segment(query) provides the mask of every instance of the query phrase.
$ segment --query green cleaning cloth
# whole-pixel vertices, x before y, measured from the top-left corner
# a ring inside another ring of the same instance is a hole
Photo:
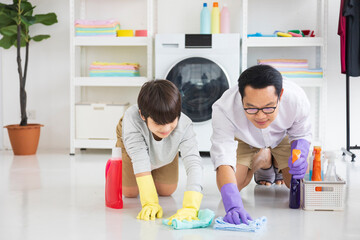
[[[212,222],[215,216],[215,214],[212,210],[206,209],[201,209],[203,210],[199,210],[198,215],[199,220],[188,221],[186,220],[179,221],[178,219],[174,219],[173,218],[172,223],[170,226],[174,229],[179,229],[177,230],[184,229],[203,228],[205,228],[209,226]],[[168,223],[169,219],[164,219],[162,222],[164,225],[169,226]]]

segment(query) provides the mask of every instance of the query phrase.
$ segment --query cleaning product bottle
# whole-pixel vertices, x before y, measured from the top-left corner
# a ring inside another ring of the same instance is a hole
[[[310,182],[312,178],[313,166],[313,162],[315,155],[315,146],[312,152],[312,155],[309,160],[309,180]]]
[[[117,147],[112,149],[112,157],[107,161],[105,173],[106,182],[105,189],[105,196],[106,206],[112,208],[119,209],[123,208],[122,191],[122,159],[121,148]]]
[[[226,5],[225,3],[221,11],[220,16],[220,33],[230,33],[230,15],[229,11],[227,7],[227,3]]]
[[[328,164],[324,179],[324,181],[333,181],[331,182],[337,181],[336,168],[335,164],[336,154],[335,152],[327,151],[326,153],[325,151],[325,156],[328,160]]]
[[[211,32],[212,34],[216,34],[220,32],[220,12],[218,6],[218,2],[214,2],[213,4],[213,8],[211,14]]]
[[[291,182],[290,190],[289,203],[289,207],[293,209],[298,209],[300,206],[300,180],[298,179],[294,179],[292,175]],[[301,150],[295,149],[293,149],[292,154],[292,163],[293,163],[297,160],[298,160],[301,154]]]
[[[211,17],[210,12],[207,6],[207,3],[203,3],[203,8],[200,15],[200,33],[203,34],[211,34]]]
[[[315,154],[315,155],[313,162],[313,166],[312,181],[322,181],[321,174],[321,147],[318,146],[314,148]],[[315,191],[320,191],[323,189],[320,187],[315,187]]]

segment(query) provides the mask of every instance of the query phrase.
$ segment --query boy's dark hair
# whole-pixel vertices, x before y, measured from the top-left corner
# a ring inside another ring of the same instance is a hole
[[[238,85],[239,91],[243,99],[245,95],[244,91],[246,86],[250,86],[255,89],[260,89],[265,88],[269,86],[275,86],[276,93],[279,98],[282,88],[282,76],[280,72],[274,68],[268,65],[255,65],[245,70],[240,76],[238,80]]]
[[[145,83],[142,87],[138,96],[137,103],[143,117],[145,117],[146,122],[148,117],[151,117],[157,124],[162,125],[170,123],[174,121],[178,117],[180,117],[181,111],[181,98],[180,93],[177,87],[171,82],[167,80],[152,80]]]

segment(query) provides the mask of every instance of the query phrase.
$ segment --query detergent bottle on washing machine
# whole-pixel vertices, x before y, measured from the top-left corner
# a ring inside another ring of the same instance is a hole
[[[227,3],[226,5],[225,3],[220,13],[220,33],[230,33],[230,15],[229,11],[227,7]]]
[[[211,32],[212,34],[216,34],[220,32],[220,13],[218,5],[218,2],[214,2],[213,4],[213,8],[211,14]]]
[[[120,147],[116,147],[112,149],[112,157],[107,161],[105,173],[106,182],[105,187],[105,198],[106,206],[112,208],[119,209],[123,208],[122,191],[122,155]]]
[[[207,3],[203,3],[203,8],[200,15],[200,33],[203,34],[211,34],[211,17],[210,12],[207,6]]]

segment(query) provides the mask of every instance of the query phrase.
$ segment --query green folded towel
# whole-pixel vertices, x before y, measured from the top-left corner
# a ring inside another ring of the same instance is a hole
[[[212,222],[215,216],[215,214],[212,210],[206,209],[202,209],[204,210],[199,210],[198,215],[199,220],[188,221],[186,220],[179,221],[178,219],[174,219],[173,218],[172,223],[170,226],[174,229],[179,229],[177,230],[184,229],[203,228],[205,228],[209,226]],[[169,219],[164,219],[162,222],[164,225],[169,226],[168,223]]]

